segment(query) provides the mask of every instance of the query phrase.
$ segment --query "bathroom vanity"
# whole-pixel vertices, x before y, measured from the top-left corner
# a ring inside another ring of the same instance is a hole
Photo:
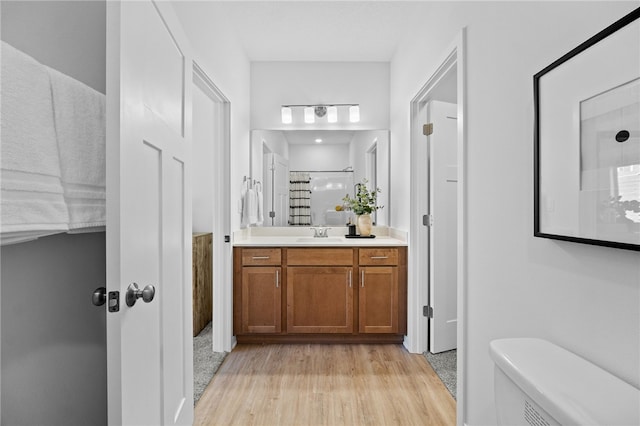
[[[389,237],[370,239],[352,239],[336,237],[318,238],[294,236],[248,237],[234,244],[233,258],[234,280],[234,332],[238,342],[322,342],[401,343],[406,333],[407,281],[407,246],[403,241]]]

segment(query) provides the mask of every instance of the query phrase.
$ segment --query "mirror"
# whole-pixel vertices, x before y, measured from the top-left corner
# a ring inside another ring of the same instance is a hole
[[[376,187],[382,189],[378,196],[378,204],[385,207],[372,214],[375,225],[388,225],[389,173],[389,130],[253,130],[251,134],[250,162],[251,182],[262,191],[262,204],[263,220],[250,226],[343,226],[351,220],[355,224],[353,213],[339,210],[338,206],[342,206],[345,193],[354,196],[354,186],[365,178],[369,189]]]

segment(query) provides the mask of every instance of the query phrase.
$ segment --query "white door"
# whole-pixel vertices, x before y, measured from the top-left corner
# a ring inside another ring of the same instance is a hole
[[[429,284],[429,304],[433,310],[433,315],[429,322],[429,349],[433,354],[456,348],[457,323],[457,142],[456,105],[432,100],[427,107],[428,122],[433,123],[433,133],[428,136],[429,152],[429,210],[432,220],[429,236]]]
[[[108,421],[110,425],[190,425],[193,421],[193,390],[191,296],[191,93],[191,56],[183,33],[169,3],[145,1],[107,2],[107,286],[109,293],[119,291],[120,311],[107,313],[108,405]],[[150,285],[155,286],[155,297],[147,303],[141,298],[130,308],[125,302],[127,289],[134,282],[142,289]]]
[[[272,226],[287,226],[289,215],[289,171],[288,160],[281,156],[275,153],[265,154],[265,182],[266,180],[265,204],[267,207],[265,210],[265,222]]]
[[[289,167],[288,160],[278,154],[274,154],[274,204],[276,213],[275,214],[275,226],[287,226],[289,217]]]

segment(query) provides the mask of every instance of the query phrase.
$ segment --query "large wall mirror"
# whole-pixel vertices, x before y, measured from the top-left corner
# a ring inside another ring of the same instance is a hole
[[[376,225],[388,225],[389,175],[389,130],[362,130],[352,131],[330,130],[253,130],[251,136],[251,175],[250,184],[261,191],[262,220],[247,225],[254,226],[343,226],[354,218],[352,212],[339,210],[346,193],[353,197],[356,184],[366,179],[368,188],[381,188],[377,204],[385,207],[376,212],[373,218]]]

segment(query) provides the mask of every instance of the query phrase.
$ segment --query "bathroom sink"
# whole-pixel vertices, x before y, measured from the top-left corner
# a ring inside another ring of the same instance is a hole
[[[296,242],[305,243],[338,243],[344,241],[340,238],[332,237],[299,237],[301,238],[297,238]]]

